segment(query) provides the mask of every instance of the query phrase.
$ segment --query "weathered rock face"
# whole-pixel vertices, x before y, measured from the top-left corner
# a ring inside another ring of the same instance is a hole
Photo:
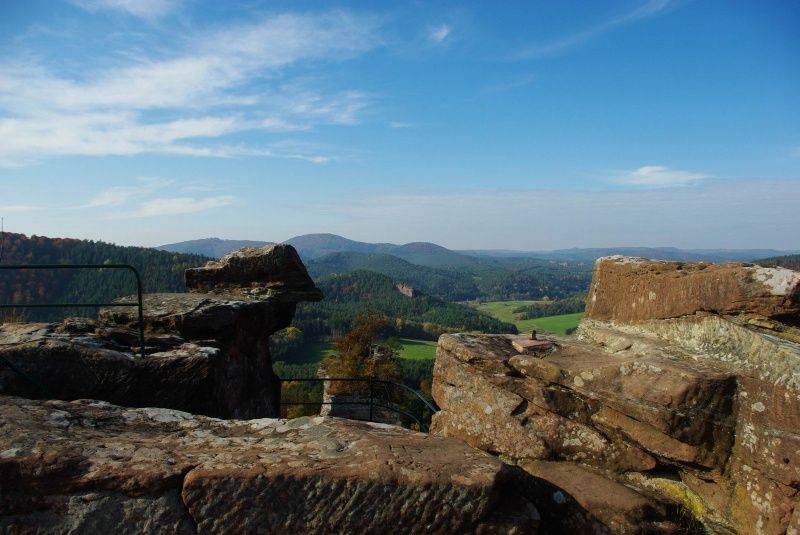
[[[775,293],[766,290],[759,271],[746,266],[690,265],[616,258],[597,261],[585,319],[576,338],[559,340],[555,350],[541,355],[518,353],[509,336],[445,335],[440,338],[434,371],[433,394],[442,411],[434,416],[433,433],[459,438],[478,448],[497,453],[547,482],[537,500],[545,525],[553,525],[552,511],[579,511],[561,524],[563,532],[583,533],[602,528],[614,534],[667,531],[694,518],[712,532],[772,534],[800,533],[800,346],[798,342],[797,273],[772,272]],[[562,491],[555,504],[545,500]]]
[[[94,401],[36,401],[0,395],[0,532],[7,533],[393,533],[399,529],[406,533],[535,533],[540,515],[528,499],[532,478],[485,453],[469,448],[458,441],[416,433],[400,428],[324,417],[281,420],[222,421],[166,409],[128,409]]]
[[[721,314],[752,314],[777,319],[800,315],[800,273],[783,268],[767,268],[743,264],[721,264],[666,262],[619,256],[599,258],[595,264],[591,286],[587,295],[586,317],[590,319],[629,322],[680,317],[702,312]]]
[[[308,274],[298,254],[292,246],[283,244],[275,244],[259,248],[247,247],[229,254],[218,261],[210,261],[204,267],[185,270],[186,287],[190,292],[209,293],[218,293],[230,295],[266,296],[294,301],[313,301],[321,299],[321,294]]]
[[[152,294],[144,296],[144,320],[146,335],[146,358],[138,358],[138,314],[131,308],[102,309],[97,320],[71,319],[59,324],[0,325],[0,355],[25,374],[46,387],[47,393],[41,392],[7,366],[0,366],[0,393],[30,397],[66,399],[94,398],[128,406],[159,406],[224,418],[251,418],[278,415],[280,386],[272,370],[268,341],[271,334],[291,324],[297,300],[319,300],[321,296],[290,246],[277,246],[230,255],[209,270],[220,278],[219,284],[207,283],[214,293]],[[201,269],[199,279],[210,281],[214,278]],[[243,277],[240,288],[235,287],[235,275]]]

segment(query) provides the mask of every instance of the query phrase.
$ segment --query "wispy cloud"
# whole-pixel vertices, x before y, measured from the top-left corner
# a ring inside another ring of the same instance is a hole
[[[133,16],[152,21],[159,19],[175,10],[181,2],[178,0],[70,0],[75,5],[90,12],[101,11],[116,11],[125,13]]]
[[[17,205],[0,205],[0,215],[15,213],[21,213],[35,211],[40,209],[40,207],[32,205],[19,204]]]
[[[149,217],[195,213],[229,205],[233,203],[235,199],[231,196],[216,196],[203,198],[187,197],[163,198],[153,199],[144,203],[139,211],[133,214],[138,217]]]
[[[622,176],[618,177],[617,182],[627,184],[640,186],[661,187],[683,186],[700,181],[705,179],[712,178],[712,175],[703,173],[684,171],[670,168],[665,166],[653,165],[649,165],[640,167],[632,171],[624,173]]]
[[[478,92],[480,96],[512,91],[532,84],[535,78],[533,74],[526,74],[524,75],[518,76],[482,87]]]
[[[664,12],[674,0],[647,0],[644,4],[637,8],[616,17],[605,20],[585,29],[561,37],[551,41],[534,44],[526,47],[514,54],[514,59],[521,60],[536,59],[561,54],[582,44],[596,37],[609,32],[617,28],[645,19],[655,16]]]
[[[278,15],[254,23],[183,37],[181,50],[157,57],[142,57],[139,53],[126,65],[100,69],[86,68],[81,79],[56,74],[56,69],[35,62],[6,60],[0,66],[0,161],[4,165],[26,163],[45,157],[63,155],[132,155],[150,152],[194,156],[215,156],[227,152],[218,148],[220,138],[242,132],[282,133],[304,131],[323,124],[354,125],[370,102],[370,96],[359,90],[330,91],[313,87],[316,82],[300,75],[287,75],[287,66],[303,66],[310,61],[341,61],[359,54],[376,45],[372,20],[340,12],[314,15]],[[277,152],[268,156],[281,157]]]
[[[124,186],[111,188],[97,193],[85,204],[77,208],[96,208],[118,206],[153,193],[171,184],[171,181],[158,178],[142,177],[137,179],[140,184],[133,186]]]
[[[407,129],[415,127],[412,123],[400,121],[392,121],[388,123],[389,128],[396,129]]]
[[[433,44],[439,44],[445,41],[451,34],[451,28],[446,24],[442,24],[440,25],[429,29],[427,36],[429,41]]]

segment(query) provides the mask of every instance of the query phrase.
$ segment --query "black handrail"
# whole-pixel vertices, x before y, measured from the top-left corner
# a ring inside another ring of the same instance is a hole
[[[388,380],[369,378],[347,377],[328,377],[324,378],[279,378],[280,382],[314,382],[323,383],[327,381],[350,382],[368,383],[370,390],[369,401],[343,401],[321,402],[306,401],[302,402],[298,401],[281,401],[280,405],[352,405],[369,406],[369,419],[366,421],[374,421],[373,407],[381,407],[406,416],[413,420],[420,426],[420,430],[427,431],[426,427],[423,421],[425,417],[419,418],[397,407],[386,405],[374,399],[373,385],[377,383],[383,385],[385,389],[387,385],[399,387],[412,394],[421,401],[430,410],[432,414],[439,410],[434,405],[419,392],[402,383]]]
[[[0,264],[0,270],[22,270],[31,269],[35,270],[48,269],[126,269],[132,271],[135,277],[137,285],[137,302],[115,303],[64,303],[42,304],[0,304],[0,309],[33,308],[61,308],[74,307],[78,308],[101,307],[131,307],[136,306],[138,310],[138,324],[140,348],[140,357],[145,358],[144,318],[143,317],[143,295],[141,277],[137,269],[130,264],[37,264],[33,265],[15,264]]]

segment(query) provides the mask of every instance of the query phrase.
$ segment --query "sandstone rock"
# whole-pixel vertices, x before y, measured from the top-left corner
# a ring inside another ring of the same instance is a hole
[[[653,469],[656,461],[634,444],[624,443],[603,434],[592,426],[591,416],[600,407],[596,401],[575,391],[531,377],[519,378],[520,373],[508,364],[509,358],[518,357],[509,337],[481,335],[443,335],[439,341],[432,388],[433,396],[441,410],[433,416],[432,433],[458,438],[477,448],[499,453],[515,459],[544,459],[578,461],[618,471]],[[534,357],[526,357],[532,360],[547,360]]]
[[[323,296],[309,276],[297,252],[291,245],[274,244],[259,248],[247,247],[229,254],[218,261],[210,261],[204,267],[189,269],[185,272],[186,287],[191,292],[224,294],[240,296],[244,295],[269,297],[294,301],[319,301]]]
[[[60,399],[96,398],[128,406],[160,406],[225,418],[250,418],[279,415],[280,383],[272,370],[268,336],[291,324],[297,301],[321,299],[321,294],[309,277],[294,249],[288,246],[241,250],[188,276],[195,289],[202,287],[213,293],[147,294],[143,299],[146,358],[136,358],[139,348],[138,311],[128,308],[101,309],[97,320],[69,319],[60,324],[6,325],[0,327],[0,355],[13,366],[45,387],[45,394],[7,366],[0,366],[0,393],[36,397],[54,397]]]
[[[89,333],[78,335],[63,332],[63,324],[2,324],[0,328],[0,355],[28,377],[45,388],[44,392],[6,366],[0,366],[0,392],[32,398],[52,397],[58,399],[94,398],[132,406],[163,406],[209,414],[217,413],[213,377],[219,356],[219,349],[201,346],[181,341],[173,352],[152,353],[143,359],[136,357],[129,346]]]
[[[715,264],[654,261],[639,258],[612,256],[598,259],[595,264],[592,281],[587,297],[585,318],[629,322],[682,317],[701,312],[721,314],[755,314],[768,318],[778,318],[800,313],[800,273],[782,268],[767,268],[743,264]]]
[[[545,479],[537,503],[547,526],[552,510],[543,505],[547,494],[574,489],[574,496],[564,502],[578,524],[568,524],[563,530],[624,532],[650,524],[653,531],[675,529],[658,514],[645,522],[642,508],[626,510],[608,497],[627,495],[599,477],[636,489],[636,495],[670,503],[669,510],[678,512],[682,530],[694,529],[699,521],[708,532],[781,535],[798,532],[800,519],[800,307],[798,303],[800,273],[738,265],[683,264],[616,257],[598,260],[578,339],[561,339],[553,351],[544,355],[519,354],[510,340],[495,336],[445,335],[440,339],[432,391],[442,411],[434,417],[433,432],[460,438],[477,447],[501,454]],[[624,503],[647,504],[630,495]],[[586,490],[604,489],[594,495]]]
[[[107,533],[262,533],[388,533],[400,530],[409,533],[535,533],[539,516],[535,507],[524,496],[530,481],[523,472],[456,441],[412,432],[401,428],[324,417],[281,420],[222,421],[166,409],[128,409],[94,401],[37,401],[0,396],[0,533],[30,533],[98,532]]]
[[[669,518],[669,511],[665,504],[649,498],[620,483],[611,480],[601,474],[572,463],[537,461],[529,461],[520,465],[528,472],[536,477],[534,485],[536,500],[543,519],[543,526],[547,526],[555,533],[582,535],[587,533],[617,535],[648,534],[676,534],[684,531]]]

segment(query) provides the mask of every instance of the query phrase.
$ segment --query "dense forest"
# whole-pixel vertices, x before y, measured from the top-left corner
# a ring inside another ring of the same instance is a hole
[[[800,254],[795,254],[793,255],[789,255],[773,257],[756,260],[753,262],[759,265],[769,267],[782,267],[794,270],[800,271]]]
[[[303,303],[298,306],[293,325],[302,331],[305,337],[316,339],[339,335],[349,330],[353,319],[360,311],[369,310],[380,312],[392,320],[391,328],[397,336],[412,338],[434,340],[443,332],[480,331],[490,333],[513,333],[517,331],[513,325],[497,320],[465,306],[445,301],[422,293],[409,297],[398,291],[392,278],[376,272],[359,270],[349,273],[328,275],[317,278],[316,283],[322,290],[325,297],[320,303]]]
[[[2,254],[0,265],[19,264],[131,264],[141,273],[144,292],[171,292],[184,290],[184,270],[201,265],[210,259],[201,256],[180,254],[139,247],[124,247],[104,242],[4,233],[2,240]],[[136,290],[135,278],[129,270],[105,269],[90,270],[78,269],[60,269],[56,270],[0,270],[0,303],[18,305],[38,303],[78,303],[107,302],[123,296],[134,294]],[[0,312],[0,316],[16,315],[30,319],[49,320],[71,315],[95,315],[96,309],[31,309],[19,308]]]
[[[454,267],[431,267],[414,264],[390,254],[350,252],[337,252],[307,262],[309,271],[313,277],[317,278],[325,275],[347,273],[359,270],[367,270],[383,274],[399,282],[404,282],[429,295],[447,301],[540,299],[544,298],[561,299],[587,290],[591,277],[591,264],[583,263],[558,262],[528,258],[474,258],[471,265]]]
[[[581,293],[565,299],[550,301],[550,300],[517,307],[511,311],[515,314],[519,314],[519,319],[524,320],[552,316],[583,312],[585,308],[585,294]]]

